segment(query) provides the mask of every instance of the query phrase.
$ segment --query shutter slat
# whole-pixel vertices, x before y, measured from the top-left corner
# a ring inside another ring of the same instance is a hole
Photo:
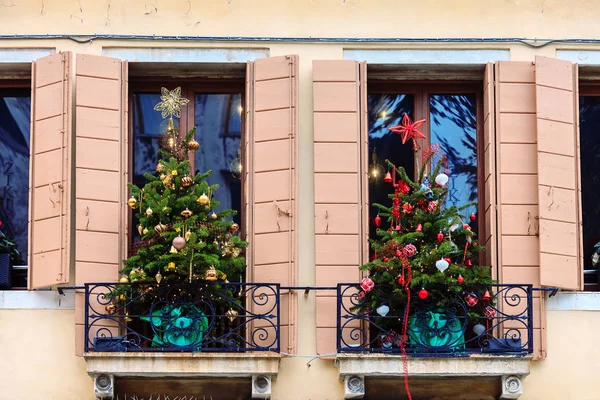
[[[537,145],[539,217],[540,267],[540,283],[545,286],[558,287],[568,289],[582,289],[580,257],[580,239],[578,190],[579,184],[577,159],[578,137],[577,83],[574,68],[571,62],[536,56],[535,67],[537,125]]]
[[[70,178],[71,174],[71,85],[70,80],[71,52],[65,52],[41,58],[34,62],[32,68],[32,97],[30,155],[29,241],[29,261],[28,282],[29,290],[69,282],[70,224],[69,202],[71,190]]]

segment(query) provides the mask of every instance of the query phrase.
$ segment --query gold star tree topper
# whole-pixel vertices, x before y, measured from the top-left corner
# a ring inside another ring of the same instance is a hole
[[[180,118],[181,112],[181,107],[187,104],[189,100],[181,96],[181,88],[179,87],[171,91],[163,87],[161,90],[161,101],[153,109],[157,111],[161,111],[162,118],[173,117]]]

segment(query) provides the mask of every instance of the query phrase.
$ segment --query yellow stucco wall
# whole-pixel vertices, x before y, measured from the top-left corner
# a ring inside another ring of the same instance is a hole
[[[459,37],[599,38],[600,7],[597,0],[426,0],[414,1],[378,0],[68,0],[0,0],[0,35],[26,34],[120,34],[222,36],[317,37]],[[80,53],[101,54],[103,46],[180,47],[250,47],[269,48],[270,55],[297,54],[300,60],[299,209],[299,285],[315,284],[314,261],[312,90],[312,61],[316,59],[342,59],[344,48],[508,49],[512,60],[533,60],[536,55],[554,56],[556,49],[600,49],[600,45],[552,44],[538,49],[515,43],[487,44],[405,44],[252,42],[228,43],[213,41],[158,41],[96,40],[80,43],[70,40],[0,40],[0,48],[48,47]],[[74,356],[73,311],[51,310],[0,310],[0,374],[2,386],[0,399],[93,399],[91,379],[87,376],[83,359]],[[545,361],[533,363],[531,373],[524,381],[525,399],[597,399],[597,372],[600,355],[595,338],[600,327],[600,312],[552,311],[547,314],[548,357]],[[279,375],[273,389],[275,399],[340,399],[344,389],[338,380],[336,368],[331,360],[315,360],[307,367],[308,358],[287,358],[282,361]],[[299,296],[299,355],[310,356],[316,352],[315,300],[313,292],[307,297]]]

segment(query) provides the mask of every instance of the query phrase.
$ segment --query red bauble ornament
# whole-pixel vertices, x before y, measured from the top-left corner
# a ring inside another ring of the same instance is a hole
[[[470,229],[470,226],[467,224],[463,224],[463,229]]]
[[[416,228],[416,232],[421,232],[422,230],[422,224],[418,224]]]
[[[487,290],[486,289],[482,297],[483,302],[484,301],[487,301],[491,300],[491,296],[489,291]]]
[[[469,294],[465,299],[465,302],[471,307],[475,306],[478,303],[478,299],[474,296]]]
[[[464,281],[464,277],[463,279],[462,275],[459,275],[457,278],[457,282],[459,283],[463,283]]]
[[[437,236],[438,243],[439,242],[441,243],[442,242],[444,238],[444,234],[440,231]]]
[[[445,257],[444,260],[448,262],[450,264],[452,264],[452,260],[448,257]]]
[[[393,179],[390,172],[388,171],[385,176],[383,180],[385,181],[383,182],[389,183],[393,182]]]
[[[476,218],[476,216],[473,212],[470,216],[471,221],[474,221]]]
[[[388,257],[384,257],[383,260],[383,261],[387,263],[389,260],[389,258]]]
[[[405,285],[406,282],[405,281],[404,275],[400,275],[397,281],[399,285]]]
[[[427,298],[428,296],[428,292],[423,287],[418,293],[418,297],[423,300]]]
[[[377,215],[374,220],[376,227],[379,227],[381,223],[381,219],[379,215]]]
[[[398,249],[397,248],[395,255],[397,256],[395,257],[400,257],[402,256],[402,252]]]

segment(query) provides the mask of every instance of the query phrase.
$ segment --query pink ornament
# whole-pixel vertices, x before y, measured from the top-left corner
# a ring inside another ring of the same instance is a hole
[[[180,236],[177,236],[177,237],[173,239],[172,244],[178,251],[183,249],[185,246],[186,242],[184,238]]]
[[[496,310],[493,307],[488,305],[488,306],[485,307],[484,312],[486,316],[486,317],[491,318],[495,317],[497,313],[496,314]]]
[[[438,205],[438,201],[430,201],[427,208],[429,212],[433,212],[437,207]]]
[[[422,232],[422,224],[418,224],[416,228],[416,232]]]
[[[366,292],[368,292],[373,289],[374,285],[374,282],[368,277],[364,277],[366,278],[363,278],[360,284],[361,288]]]
[[[410,244],[409,244],[404,247],[404,253],[407,257],[411,257],[415,255],[417,253],[417,249],[414,245]]]

